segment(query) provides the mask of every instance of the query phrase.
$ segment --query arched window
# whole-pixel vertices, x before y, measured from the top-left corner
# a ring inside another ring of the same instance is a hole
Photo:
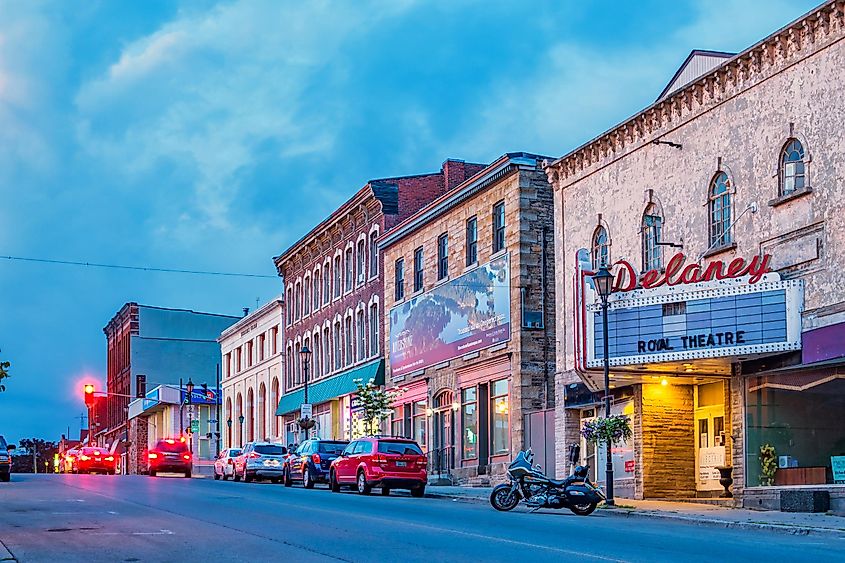
[[[377,241],[379,234],[378,227],[372,229],[369,235],[369,277],[375,277],[378,273],[378,248]]]
[[[298,321],[301,317],[302,309],[302,289],[301,282],[297,281],[295,284],[294,295],[295,302],[294,319]]]
[[[802,189],[806,186],[805,167],[805,154],[804,149],[801,143],[798,139],[790,138],[784,146],[781,152],[780,165],[780,195],[787,195]]]
[[[272,422],[272,426],[271,430],[274,437],[278,437],[280,433],[279,430],[279,420],[276,414],[280,399],[279,379],[274,377],[271,386],[271,397],[270,410],[271,408],[270,418]]]
[[[663,220],[655,204],[650,204],[643,215],[641,231],[642,241],[642,250],[643,270],[660,270],[663,266],[663,248],[659,245],[662,235],[662,224]]]
[[[266,385],[262,382],[259,388],[258,401],[258,438],[262,440],[267,440],[266,413],[267,413],[266,390]]]
[[[361,239],[357,242],[356,259],[356,283],[359,284],[364,282],[367,274],[366,269],[366,243],[365,239]]]
[[[233,419],[233,424],[237,426],[237,435],[238,439],[237,441],[239,446],[243,446],[244,440],[243,427],[243,423],[241,423],[241,418],[244,414],[243,407],[243,398],[241,394],[242,393],[238,393],[236,401],[236,416],[234,420]]]
[[[365,329],[365,312],[363,306],[356,312],[356,320],[355,324],[356,336],[355,340],[356,342],[356,361],[362,361],[366,356],[366,347],[367,337]]]
[[[345,360],[345,365],[352,365],[354,362],[354,333],[352,316],[351,311],[345,319],[344,327],[345,343],[345,348],[344,352]]]
[[[323,279],[322,304],[326,305],[330,302],[331,298],[331,263],[328,259],[324,264],[322,275]]]
[[[370,356],[376,356],[379,354],[379,333],[380,323],[378,303],[373,303],[370,307],[369,332],[370,332]]]
[[[246,426],[246,430],[248,438],[247,441],[254,441],[255,421],[255,413],[254,394],[252,388],[249,388],[247,395],[247,405]]]
[[[311,311],[311,277],[307,276],[304,280],[303,312],[303,316],[308,316]]]
[[[285,303],[287,325],[291,325],[293,317],[293,292],[290,286],[288,286],[286,294],[286,298]]]
[[[284,373],[285,381],[285,385],[287,390],[293,389],[294,383],[294,374],[293,361],[294,361],[292,345],[289,343],[286,350],[285,375]]]
[[[341,324],[339,320],[334,322],[334,328],[332,337],[333,339],[333,350],[334,362],[333,366],[335,371],[342,369],[342,347]]]
[[[232,413],[232,401],[230,396],[226,400],[226,420],[225,424],[227,425],[227,436],[226,447],[233,447],[233,440],[232,427],[231,423],[233,422]]]
[[[607,231],[604,226],[599,226],[594,232],[592,244],[592,257],[593,267],[596,271],[601,267],[609,267],[610,258],[609,239]]]
[[[327,374],[332,372],[331,353],[332,347],[331,342],[330,330],[327,325],[323,330],[323,351],[324,355],[323,364],[323,373]]]
[[[316,312],[320,308],[321,300],[321,275],[322,273],[320,269],[316,269],[313,275],[313,304],[312,309]]]
[[[709,211],[710,223],[709,240],[711,249],[730,244],[732,240],[730,231],[731,219],[730,180],[725,172],[719,171],[711,181],[709,192]]]
[[[313,350],[311,346],[311,342],[309,337],[305,337],[303,341],[303,348],[306,348],[312,352],[312,354],[306,357],[302,354],[299,355],[302,356],[303,368],[303,381],[304,381],[306,374],[310,383],[314,378],[313,355]]]

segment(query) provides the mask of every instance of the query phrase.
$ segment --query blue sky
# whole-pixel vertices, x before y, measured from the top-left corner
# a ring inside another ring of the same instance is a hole
[[[740,51],[812,8],[817,2],[778,0],[740,1],[543,2],[451,1],[306,2],[262,1],[0,1],[0,254],[168,267],[275,274],[271,259],[372,178],[436,171],[447,157],[487,163],[505,152],[523,150],[557,157],[651,103],[692,48]],[[69,426],[75,435],[83,408],[78,383],[86,374],[105,383],[105,340],[101,329],[125,301],[232,314],[281,292],[277,279],[217,278],[51,266],[0,260],[0,358],[14,362],[7,392],[0,394],[0,433],[12,440],[31,435],[57,439]]]

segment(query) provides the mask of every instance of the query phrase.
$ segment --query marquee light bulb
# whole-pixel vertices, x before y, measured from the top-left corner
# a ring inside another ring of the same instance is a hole
[[[661,385],[663,386],[667,386],[668,384],[668,380],[665,378],[664,377],[661,381]]]

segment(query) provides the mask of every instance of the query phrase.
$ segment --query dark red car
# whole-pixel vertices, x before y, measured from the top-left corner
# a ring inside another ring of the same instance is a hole
[[[342,486],[354,486],[360,494],[369,494],[374,487],[380,487],[382,495],[388,495],[391,489],[409,489],[413,497],[423,497],[427,480],[427,459],[416,442],[408,439],[380,437],[369,437],[353,440],[331,464],[329,479],[330,488],[334,492],[339,492]]]
[[[149,475],[155,477],[159,472],[179,473],[184,474],[185,477],[190,478],[192,474],[192,455],[184,438],[179,439],[167,439],[159,440],[154,448],[148,451],[149,471]]]
[[[84,447],[78,450],[77,454],[72,463],[73,473],[100,473],[114,475],[116,471],[115,457],[104,448],[90,447]]]

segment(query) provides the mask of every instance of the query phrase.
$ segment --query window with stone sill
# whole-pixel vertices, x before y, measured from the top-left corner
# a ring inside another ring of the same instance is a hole
[[[646,209],[642,219],[641,227],[643,271],[652,270],[658,270],[663,267],[663,247],[658,244],[661,239],[663,224],[663,219],[660,215],[656,205],[650,204]]]
[[[709,246],[715,248],[728,245],[733,242],[730,229],[732,213],[731,205],[731,183],[726,173],[721,171],[715,175],[710,184],[709,209],[710,224],[709,235]]]
[[[598,226],[594,233],[592,244],[592,258],[593,268],[597,270],[602,267],[608,267],[610,262],[609,253],[609,237],[607,231],[604,226]]]
[[[806,176],[805,153],[802,143],[797,138],[790,138],[785,144],[781,151],[779,165],[779,196],[787,196],[797,191],[803,190],[806,186]]]

